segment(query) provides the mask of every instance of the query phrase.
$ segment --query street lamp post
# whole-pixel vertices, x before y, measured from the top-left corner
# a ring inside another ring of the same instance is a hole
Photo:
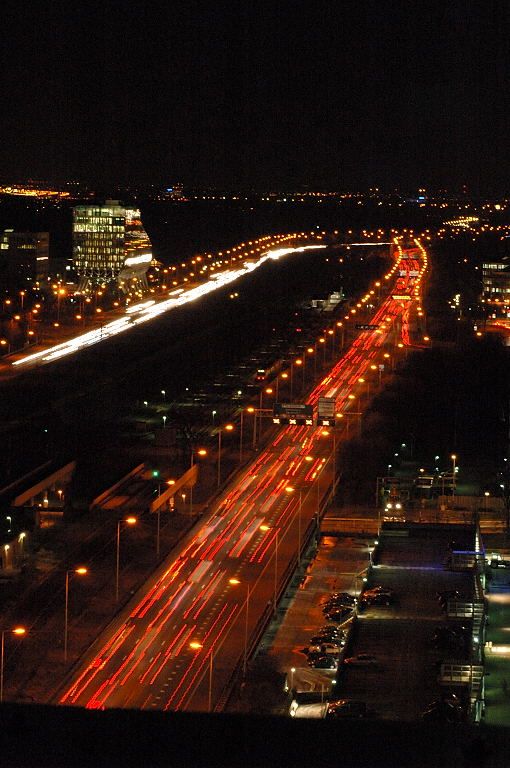
[[[193,512],[193,486],[191,483],[190,488],[190,516]],[[207,451],[202,448],[196,452],[198,456],[207,456]],[[192,469],[194,465],[194,451],[192,448],[191,452],[190,467]]]
[[[4,673],[5,640],[5,633],[11,633],[20,636],[24,635],[26,632],[25,628],[21,627],[15,627],[15,628],[6,630],[4,629],[0,631],[1,638],[0,643],[0,703],[4,702],[3,701]]]
[[[262,432],[262,398],[264,393],[269,395],[273,394],[273,389],[270,387],[266,387],[265,389],[261,389],[260,394],[259,400],[258,423],[258,435],[257,437],[259,442]]]
[[[331,343],[332,348],[331,352],[334,353],[335,345],[335,340],[334,336],[335,332],[334,329],[328,329],[327,333],[331,338],[332,345]]]
[[[279,530],[278,528],[272,529],[272,527],[265,524],[259,526],[260,531],[267,532],[275,529],[275,557],[274,580],[274,587],[273,610],[276,615],[277,605],[277,592],[278,570],[278,550]]]
[[[323,345],[323,367],[325,367],[326,361],[326,341],[325,337],[320,337],[318,341]]]
[[[289,378],[289,374],[285,371],[281,374],[281,378],[284,380],[287,380]],[[276,399],[278,402],[278,396],[277,394]]]
[[[301,561],[301,524],[302,502],[302,488],[299,488],[298,491],[299,495],[298,518],[298,541],[297,564],[299,568]],[[286,486],[285,491],[290,494],[295,492],[295,488],[291,486]]]
[[[235,427],[231,424],[227,424],[224,428],[218,428],[218,449],[217,472],[217,486],[219,489],[221,482],[221,437],[223,429],[227,431],[233,431]]]
[[[451,455],[452,465],[452,496],[456,495],[455,494],[456,486],[456,461],[457,457],[456,453]]]
[[[343,324],[340,320],[338,323],[337,321],[337,327],[341,328],[341,344],[340,349],[343,349],[344,345],[344,335],[345,329]]]
[[[213,670],[213,649],[212,645],[208,653],[209,657],[209,672],[208,695],[208,712],[212,712],[212,692]],[[191,649],[198,651],[203,649],[203,644],[197,641],[192,641],[189,645]]]
[[[294,673],[296,672],[296,668],[295,667],[291,667],[290,672],[291,672],[290,685],[290,692],[292,695],[293,687]]]
[[[252,406],[250,406],[246,409],[248,413],[253,414],[253,423],[252,444],[252,448],[255,449],[256,445],[256,409]]]
[[[84,567],[79,567],[74,569],[66,570],[65,583],[65,610],[64,633],[64,661],[67,662],[68,634],[68,613],[69,591],[69,576],[72,572],[78,575],[84,575],[88,573],[88,569]]]
[[[129,516],[123,520],[118,520],[117,524],[116,547],[116,593],[115,591],[116,599],[117,604],[119,600],[119,577],[120,555],[120,533],[122,522],[124,522],[128,525],[133,525],[137,523],[137,518],[133,516]]]
[[[392,356],[388,353],[384,353],[383,356],[389,362],[390,372],[393,372],[393,360]]]
[[[248,637],[249,615],[250,588],[250,584],[247,583],[245,606],[244,650],[243,661],[243,679],[247,678],[246,677],[247,667],[248,645]],[[229,583],[235,586],[241,584],[240,580],[234,577],[234,578],[229,579]]]
[[[208,713],[212,712],[212,693],[213,671],[213,659],[214,661],[213,647],[211,647],[209,654],[209,680],[208,703]]]
[[[276,616],[277,608],[277,593],[278,571],[278,546],[279,530],[277,527],[275,538],[275,558],[274,581],[274,613]]]
[[[243,440],[244,418],[244,408],[241,408],[240,419],[240,429],[239,452],[239,464],[242,464],[243,454]]]
[[[314,348],[312,347],[308,347],[303,355],[303,388],[304,390],[305,382],[305,372],[306,354],[313,355],[314,353]]]

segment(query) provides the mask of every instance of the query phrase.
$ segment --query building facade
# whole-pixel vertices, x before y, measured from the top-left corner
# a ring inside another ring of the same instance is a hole
[[[147,287],[146,272],[152,260],[152,247],[148,236],[143,227],[139,209],[123,207],[118,201],[107,200],[105,205],[88,205],[76,206],[73,210],[73,262],[80,281],[81,290],[94,285],[116,282],[123,291],[128,293],[134,285],[143,288]]]
[[[49,264],[49,232],[17,232],[11,229],[5,229],[0,236],[0,283],[4,284],[8,291],[27,288],[47,281]]]
[[[504,258],[499,261],[486,262],[482,264],[482,276],[483,286],[482,301],[486,306],[488,314],[507,317],[510,315],[510,259]]]

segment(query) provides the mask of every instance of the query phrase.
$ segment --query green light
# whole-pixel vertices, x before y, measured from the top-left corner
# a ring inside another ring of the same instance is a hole
[[[152,472],[152,476],[155,477],[159,477],[160,472],[158,471],[160,470],[153,470]]]

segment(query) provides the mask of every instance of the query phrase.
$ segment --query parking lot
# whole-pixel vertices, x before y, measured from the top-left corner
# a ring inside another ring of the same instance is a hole
[[[465,633],[469,636],[470,622],[466,619],[447,619],[436,594],[446,590],[455,591],[469,599],[473,596],[474,578],[471,572],[446,570],[445,563],[451,548],[473,548],[472,531],[461,526],[403,526],[382,533],[379,548],[368,576],[368,582],[363,582],[364,572],[369,563],[369,546],[373,545],[373,539],[337,537],[324,537],[304,583],[290,603],[285,616],[271,644],[270,654],[276,658],[281,671],[306,666],[306,657],[302,651],[317,628],[324,624],[320,601],[332,592],[341,590],[357,593],[358,589],[378,585],[394,592],[394,598],[390,605],[373,605],[360,609],[354,622],[343,655],[344,659],[364,652],[375,657],[371,664],[355,667],[341,662],[335,675],[337,682],[335,698],[363,700],[378,719],[417,720],[430,703],[451,690],[464,701],[468,695],[467,686],[445,687],[438,683],[440,664],[446,660],[468,661],[469,645],[455,651],[433,644],[434,635],[440,627],[457,628],[466,627]]]

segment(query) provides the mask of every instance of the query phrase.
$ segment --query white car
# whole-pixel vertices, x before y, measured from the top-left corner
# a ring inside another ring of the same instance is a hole
[[[343,649],[341,645],[336,643],[326,641],[322,643],[310,645],[308,649],[308,653],[320,653],[329,655],[338,656]]]

